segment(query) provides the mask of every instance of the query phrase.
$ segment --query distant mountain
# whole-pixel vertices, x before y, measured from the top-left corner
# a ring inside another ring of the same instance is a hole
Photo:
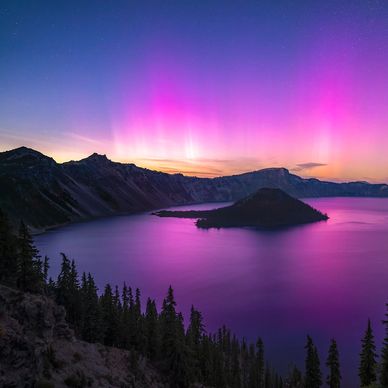
[[[194,218],[198,219],[196,225],[201,228],[242,227],[249,227],[272,228],[289,226],[327,220],[327,216],[301,201],[292,197],[280,189],[275,189],[263,188],[230,206],[204,211],[160,211],[153,214],[163,217]]]
[[[94,154],[87,158],[79,161],[60,164],[38,152],[23,147],[15,150],[0,153],[0,205],[13,219],[18,220],[22,218],[35,230],[79,220],[110,215],[138,212],[181,203],[195,202],[183,184],[184,180],[182,176],[174,176],[139,168],[132,164],[123,164],[111,162],[104,156]]]
[[[316,179],[304,179],[292,174],[284,168],[271,168],[238,175],[215,178],[205,178],[187,177],[180,174],[168,174],[137,167],[136,165],[113,162],[102,155],[94,154],[86,159],[59,164],[49,157],[29,148],[23,147],[0,153],[0,205],[16,223],[22,218],[35,232],[50,227],[75,221],[110,215],[124,214],[159,209],[174,205],[222,201],[235,201],[245,197],[263,187],[278,188],[297,198],[309,197],[340,196],[388,197],[388,184],[370,184],[363,182],[341,183],[322,182]]]

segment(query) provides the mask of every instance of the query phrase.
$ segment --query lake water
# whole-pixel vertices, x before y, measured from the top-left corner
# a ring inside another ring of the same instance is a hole
[[[143,297],[150,296],[160,304],[170,283],[174,287],[179,310],[187,317],[192,303],[204,314],[207,329],[213,331],[224,323],[238,335],[253,340],[261,336],[265,342],[268,361],[281,372],[286,371],[290,362],[295,361],[300,368],[304,368],[304,349],[306,334],[310,334],[319,349],[323,371],[330,339],[334,338],[338,340],[345,387],[358,387],[357,372],[360,341],[370,317],[379,345],[383,335],[382,321],[388,299],[388,199],[329,198],[305,200],[330,216],[329,221],[269,232],[246,229],[201,230],[196,228],[192,219],[160,218],[146,214],[109,218],[67,226],[36,237],[36,243],[42,254],[47,254],[51,259],[51,275],[57,275],[59,266],[59,252],[64,252],[77,261],[79,271],[89,271],[93,273],[100,289],[108,282],[120,285],[125,281],[130,285],[141,289]],[[210,209],[221,204],[204,204],[195,206],[186,206],[179,209]]]

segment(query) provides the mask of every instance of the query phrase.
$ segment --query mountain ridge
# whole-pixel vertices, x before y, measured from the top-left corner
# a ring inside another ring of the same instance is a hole
[[[0,207],[5,209],[15,224],[22,218],[36,233],[57,225],[99,217],[155,210],[171,206],[209,202],[237,201],[264,187],[281,189],[295,198],[347,196],[374,197],[388,197],[388,185],[357,182],[339,183],[321,181],[314,178],[305,179],[291,173],[286,168],[268,168],[236,175],[211,178],[203,178],[172,174],[141,168],[132,163],[120,163],[109,160],[105,155],[93,154],[81,160],[58,163],[52,158],[30,148],[22,147],[0,153]]]

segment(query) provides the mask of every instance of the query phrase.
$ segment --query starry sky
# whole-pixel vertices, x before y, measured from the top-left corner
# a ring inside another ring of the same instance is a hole
[[[61,161],[85,157],[94,152],[105,154],[112,160],[135,163],[148,168],[201,176],[218,176],[269,167],[283,166],[300,175],[335,180],[361,180],[388,182],[388,0],[280,0],[230,1],[203,0],[85,1],[1,0],[0,5],[0,151],[23,145],[37,149]]]

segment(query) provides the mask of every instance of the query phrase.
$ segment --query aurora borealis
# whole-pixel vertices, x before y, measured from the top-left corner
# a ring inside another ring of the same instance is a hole
[[[274,166],[284,166],[303,176],[314,176],[326,179],[388,181],[388,2],[383,0],[275,1],[84,1],[30,1],[4,0],[0,6],[0,151],[26,144],[62,161],[81,158],[95,152],[103,153],[113,160],[131,162],[150,168],[203,176],[215,176]]]

